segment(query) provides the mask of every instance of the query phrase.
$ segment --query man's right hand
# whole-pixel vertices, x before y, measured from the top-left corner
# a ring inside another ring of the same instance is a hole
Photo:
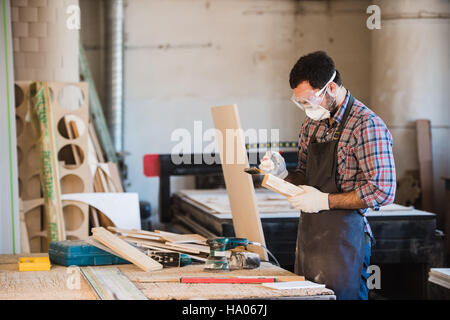
[[[271,174],[278,177],[282,179],[286,178],[288,174],[284,158],[281,156],[279,152],[267,151],[262,159],[260,164],[259,169],[265,173]]]

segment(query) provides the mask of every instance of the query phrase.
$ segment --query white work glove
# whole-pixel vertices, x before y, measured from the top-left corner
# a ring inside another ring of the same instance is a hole
[[[329,210],[329,202],[328,198],[329,194],[328,193],[324,193],[313,187],[305,185],[300,185],[304,192],[294,196],[288,198],[289,203],[294,207],[304,212],[312,213],[316,213],[323,210]]]
[[[267,151],[262,159],[260,164],[259,169],[265,173],[269,173],[282,179],[286,178],[288,174],[284,158],[277,152],[271,151]]]

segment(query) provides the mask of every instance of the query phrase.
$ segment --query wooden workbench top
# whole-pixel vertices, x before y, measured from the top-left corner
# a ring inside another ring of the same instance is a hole
[[[333,296],[333,291],[325,288],[285,290],[274,290],[258,284],[187,284],[168,282],[161,282],[151,283],[138,281],[142,280],[178,278],[192,276],[202,277],[245,276],[291,276],[295,274],[266,262],[262,262],[260,268],[252,270],[239,270],[223,273],[203,272],[204,264],[196,264],[179,268],[166,268],[157,271],[145,272],[133,265],[115,265],[150,299],[162,300],[173,299],[275,299],[284,297]],[[53,265],[50,271],[19,272],[17,264],[18,258],[24,255],[0,255],[0,300],[11,299],[41,299],[88,300],[97,299],[96,295],[84,278],[80,275],[80,284],[78,288],[73,288],[74,280],[77,275],[77,268],[70,269],[62,266]]]

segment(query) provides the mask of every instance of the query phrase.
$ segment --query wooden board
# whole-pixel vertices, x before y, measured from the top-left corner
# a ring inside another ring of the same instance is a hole
[[[159,270],[164,267],[159,263],[147,256],[145,254],[129,244],[115,236],[107,230],[101,227],[97,228],[92,228],[93,238],[100,242],[115,252],[122,257],[136,265],[145,271],[150,271]]]
[[[41,185],[43,190],[46,227],[47,233],[47,242],[66,240],[65,228],[63,211],[61,199],[61,193],[60,176],[58,160],[58,153],[56,147],[56,131],[53,108],[50,99],[50,90],[47,82],[35,82],[30,85],[30,109],[31,121],[36,131],[35,135],[39,137],[38,141],[39,159]]]
[[[420,181],[422,206],[421,209],[430,212],[434,212],[433,197],[433,177],[432,154],[432,146],[431,135],[430,120],[421,119],[416,121],[417,147],[420,172]],[[440,228],[440,220],[438,216],[438,225]]]
[[[87,160],[87,129],[89,113],[88,96],[88,88],[86,83],[72,83],[50,82],[49,86],[55,125],[56,145],[61,153],[61,159],[59,163],[60,181],[62,194],[77,192],[92,192],[92,177],[89,170],[89,164]],[[15,81],[16,96],[24,98],[18,99],[16,110],[16,122],[20,123],[21,129],[17,131],[17,137],[18,145],[17,150],[22,159],[19,163],[19,184],[23,186],[19,191],[20,197],[24,200],[33,200],[42,198],[39,175],[37,139],[30,121],[29,88],[31,81]],[[36,208],[29,212],[25,212],[25,219],[27,226],[31,252],[47,252],[47,236],[42,227],[43,223],[43,208]],[[70,235],[71,230],[77,229],[79,225],[72,225],[72,222],[78,223],[79,219],[71,219],[71,212],[63,214],[69,218],[65,222],[66,233],[71,239],[75,237],[81,239],[88,236],[88,223],[82,233],[78,232],[78,236]],[[67,87],[78,87],[79,95],[73,99],[76,107],[80,103],[79,108],[71,109],[65,108],[61,101],[68,102],[64,98],[68,91]],[[81,211],[83,216],[90,212],[87,204],[72,204]],[[69,126],[58,126],[61,121]],[[67,151],[62,153],[61,149],[68,146]],[[68,159],[73,162],[64,163]],[[85,97],[80,101],[79,96]]]
[[[160,237],[160,234],[156,232],[146,231],[147,230],[133,229],[129,229],[114,227],[108,227],[107,229],[116,233],[129,233],[129,234],[133,233],[152,236],[159,237]]]
[[[303,192],[303,189],[297,186],[277,177],[270,174],[265,174],[264,177],[263,181],[261,185],[266,188],[273,191],[278,193],[286,197],[290,197],[294,196]]]
[[[180,234],[170,233],[158,230],[154,231],[161,235],[159,236],[163,239],[172,243],[206,243],[206,238],[200,235],[196,234]]]
[[[65,215],[66,227],[66,235],[68,239],[84,239],[89,236],[87,232],[89,219],[88,210],[82,210],[84,207],[79,202],[62,199],[63,211]],[[22,209],[24,217],[28,213],[32,212],[44,205],[44,199],[38,197],[38,199],[22,201],[23,204]],[[47,237],[46,227],[42,230],[33,226],[29,226],[32,230],[26,230],[34,237]],[[68,229],[67,226],[71,226]]]
[[[122,274],[118,268],[114,267],[82,267],[81,272],[101,300],[148,300],[144,294],[126,277]]]
[[[194,244],[186,243],[176,243],[166,242],[165,244],[171,247],[178,249],[188,249],[197,250],[201,253],[205,253],[209,255],[210,254],[210,250],[209,246],[203,245]]]
[[[265,288],[258,284],[244,284],[240,285],[232,284],[187,284],[179,283],[179,278],[184,277],[219,277],[248,276],[252,277],[259,276],[291,276],[295,277],[295,274],[266,262],[261,262],[260,268],[249,270],[235,270],[225,273],[227,274],[208,272],[204,271],[204,265],[199,264],[195,264],[179,268],[165,268],[162,272],[155,274],[147,274],[140,271],[131,265],[125,265],[117,267],[132,281],[135,282],[138,288],[150,299],[241,299],[249,299],[253,298],[266,299],[264,298],[273,299],[285,297],[326,296],[334,295],[332,291],[326,288],[310,289],[276,290]]]
[[[303,298],[314,297],[333,298],[333,292],[328,289],[302,289],[277,291],[254,284],[237,285],[233,284],[185,284],[174,282],[146,282],[151,281],[177,279],[184,277],[223,277],[224,275],[204,271],[204,264],[195,264],[179,268],[165,268],[161,271],[149,273],[143,271],[134,265],[130,264],[116,266],[125,276],[133,282],[139,290],[145,294],[147,298],[160,300],[175,299],[266,299],[278,299],[284,297],[291,297]],[[18,255],[0,255],[0,300],[9,299],[31,299],[35,300],[48,299],[65,299],[69,300],[84,299],[98,299],[95,293],[81,274],[77,274],[68,270],[76,271],[80,268],[71,268],[55,265],[48,272],[17,272]],[[262,261],[260,268],[249,270],[234,270],[226,273],[226,277],[241,276],[295,276],[295,274]],[[76,278],[80,280],[80,288],[75,290],[67,286],[71,279]]]
[[[67,267],[56,265],[52,265],[50,271],[38,271],[18,272],[18,263],[19,257],[40,256],[48,256],[48,254],[38,254],[9,255],[0,255],[0,300],[96,300],[97,298],[94,292],[80,273],[79,267]]]
[[[91,118],[92,118],[99,141],[107,159],[107,160],[112,162],[117,163],[117,158],[115,152],[114,146],[111,139],[104,115],[103,110],[101,105],[90,69],[82,44],[79,47],[80,53],[79,51],[80,74],[84,80],[89,84],[89,89],[90,93],[89,97],[90,109]]]
[[[236,105],[213,107],[211,110],[215,128],[216,128],[217,139],[223,173],[233,218],[233,224],[236,237],[242,237],[265,245],[265,241],[262,226],[257,207],[254,186],[251,176],[244,172],[244,169],[249,167],[245,143],[237,107]],[[267,260],[267,254],[264,249],[260,247],[250,246],[249,250],[253,251],[259,254],[262,260]]]
[[[16,131],[21,129],[21,127],[16,128],[16,112],[15,107],[13,61],[13,51],[11,31],[11,14],[10,1],[2,1],[3,6],[0,6],[0,152],[1,156],[0,165],[0,253],[19,253],[21,249],[20,234],[19,201],[19,188],[24,186],[22,181],[19,184],[17,163],[18,163]],[[19,126],[21,122],[17,122]]]
[[[155,241],[139,239],[131,237],[121,236],[119,236],[119,238],[135,244],[140,247],[147,247],[151,246],[152,248],[155,247],[165,249],[167,249],[180,252],[184,252],[194,254],[200,254],[200,252],[198,249],[190,248],[182,247],[184,248],[178,247],[169,246],[163,243]]]

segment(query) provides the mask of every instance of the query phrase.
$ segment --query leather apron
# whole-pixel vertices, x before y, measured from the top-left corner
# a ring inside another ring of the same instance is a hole
[[[364,233],[364,223],[363,216],[356,210],[348,210],[334,209],[312,213],[301,212],[298,228],[296,256],[295,263],[295,272],[314,282],[324,284],[335,292],[337,299],[358,299],[362,267],[363,267],[365,238]],[[320,143],[316,142],[317,127],[312,137],[307,150],[306,184],[314,187],[325,193],[341,193],[336,183],[337,167],[337,151],[338,143],[354,101],[351,94],[341,123],[331,141]]]

